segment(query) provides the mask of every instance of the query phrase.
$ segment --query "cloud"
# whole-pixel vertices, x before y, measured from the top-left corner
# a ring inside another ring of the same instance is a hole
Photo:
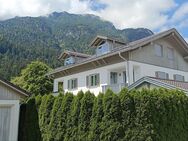
[[[0,0],[0,20],[8,19],[17,16],[38,16],[50,14],[50,13],[55,11],[58,12],[65,11],[75,13],[85,13],[89,12],[89,13],[93,12],[90,10],[89,3],[89,1],[71,0]]]
[[[99,13],[98,14],[105,19],[111,21],[115,24],[115,26],[122,29],[122,28],[129,27],[146,27],[152,29],[156,29],[161,27],[167,22],[169,17],[166,13],[167,12],[176,6],[176,3],[172,0],[156,0],[158,1],[150,0],[143,0],[145,1],[137,0],[107,0],[109,1],[103,0],[99,0],[102,2],[107,4],[107,7]]]
[[[66,11],[71,13],[80,14],[84,14],[88,13],[90,14],[94,14],[101,17],[102,19],[110,21],[118,28],[120,29],[132,27],[134,28],[141,27],[145,27],[151,29],[155,31],[160,31],[171,27],[175,27],[182,28],[187,26],[188,20],[181,20],[186,18],[188,13],[188,2],[183,4],[179,5],[173,0],[0,0],[0,20],[8,19],[17,16],[36,16],[47,15],[55,11],[59,12]]]
[[[188,2],[184,3],[179,7],[178,8],[174,13],[172,17],[172,20],[175,22],[179,21],[185,18],[188,14]]]

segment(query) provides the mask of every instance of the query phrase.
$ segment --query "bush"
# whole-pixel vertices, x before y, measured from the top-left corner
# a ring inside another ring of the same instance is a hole
[[[177,90],[170,90],[162,89],[156,90],[128,91],[127,89],[123,89],[118,95],[109,90],[104,94],[99,94],[96,98],[92,93],[88,92],[84,94],[81,90],[76,97],[69,93],[54,98],[53,96],[49,95],[39,96],[30,98],[26,103],[22,105],[21,110],[19,139],[20,141],[24,140],[31,141],[35,140],[56,141],[109,141],[151,141],[188,141],[188,98],[184,93]]]

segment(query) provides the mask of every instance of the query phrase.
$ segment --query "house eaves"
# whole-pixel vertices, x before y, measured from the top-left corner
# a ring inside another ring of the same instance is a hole
[[[122,41],[112,38],[105,36],[103,36],[97,35],[91,42],[89,45],[91,47],[97,47],[95,46],[99,44],[103,41],[106,40],[120,44],[125,45],[126,45],[126,43]]]
[[[0,83],[1,83],[15,91],[24,96],[27,97],[31,94],[21,88],[6,80],[0,77]]]

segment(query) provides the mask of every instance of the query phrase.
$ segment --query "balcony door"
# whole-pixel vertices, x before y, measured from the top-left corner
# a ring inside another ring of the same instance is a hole
[[[125,83],[126,85],[127,81],[127,75],[125,70],[123,73],[123,83]]]
[[[110,83],[113,84],[117,84],[118,80],[118,73],[116,72],[110,72]]]

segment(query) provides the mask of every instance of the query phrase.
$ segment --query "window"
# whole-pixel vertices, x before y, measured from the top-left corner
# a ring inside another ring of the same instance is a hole
[[[75,62],[75,58],[71,56],[71,57],[66,58],[64,61],[64,65],[66,66],[67,65],[74,64]]]
[[[155,49],[155,52],[156,56],[161,57],[163,56],[163,49],[162,45],[156,44],[154,45]]]
[[[93,74],[86,77],[86,83],[88,84],[86,84],[88,87],[95,86],[99,85],[100,81],[100,79],[99,74]]]
[[[169,60],[174,60],[174,52],[173,48],[168,48],[168,51],[167,56]]]
[[[118,77],[117,72],[111,72],[110,75],[110,80],[111,84],[117,84],[117,75]]]
[[[158,78],[165,79],[169,79],[169,77],[168,73],[157,71],[156,74],[157,79]]]
[[[74,79],[72,79],[68,80],[68,89],[76,89],[77,87],[78,79],[76,78]]]
[[[174,80],[179,81],[184,81],[184,76],[178,74],[174,74]]]
[[[96,53],[98,56],[109,52],[110,51],[110,47],[109,47],[108,43],[103,43],[103,44],[99,46],[96,50]]]

